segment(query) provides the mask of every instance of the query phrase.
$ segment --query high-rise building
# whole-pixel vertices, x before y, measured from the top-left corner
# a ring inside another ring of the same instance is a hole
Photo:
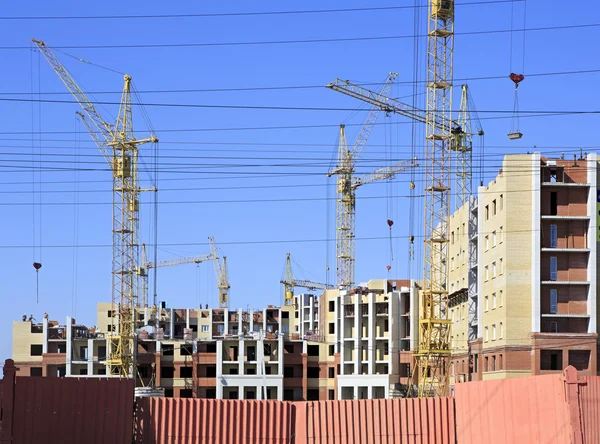
[[[597,304],[599,223],[598,164],[596,153],[573,159],[552,159],[535,154],[506,155],[495,181],[479,188],[473,200],[455,212],[450,218],[449,273],[450,315],[452,319],[451,345],[454,352],[451,371],[451,383],[472,380],[483,380],[558,372],[571,364],[584,375],[595,375],[597,370],[598,348],[598,308]]]

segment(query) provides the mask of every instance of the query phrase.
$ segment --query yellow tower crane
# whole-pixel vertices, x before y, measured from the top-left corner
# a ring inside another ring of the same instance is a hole
[[[415,355],[413,377],[418,383],[417,396],[444,396],[447,390],[449,365],[451,353],[449,341],[451,321],[449,317],[447,284],[448,268],[447,260],[450,176],[450,150],[458,146],[453,140],[463,131],[460,125],[452,120],[452,91],[454,36],[454,0],[428,0],[428,50],[426,88],[426,113],[397,101],[379,101],[370,91],[357,87],[350,88],[337,80],[328,87],[373,104],[378,102],[382,110],[393,112],[425,122],[426,126],[424,261],[423,286],[420,311],[418,351]]]
[[[306,288],[310,290],[325,290],[334,288],[332,285],[324,284],[306,280],[300,280],[295,278],[293,272],[290,253],[286,253],[286,266],[285,277],[280,282],[284,287],[285,305],[293,305],[294,289],[296,287]]]
[[[217,285],[219,293],[219,306],[222,308],[227,308],[229,304],[229,293],[230,285],[229,283],[226,256],[222,256],[220,260],[219,250],[215,242],[213,237],[209,237],[209,245],[210,243],[211,254],[217,258],[214,262],[215,271],[217,278]]]
[[[336,224],[336,234],[337,284],[340,289],[349,289],[355,284],[355,241],[356,189],[361,186],[373,182],[390,178],[414,165],[409,162],[401,162],[391,167],[384,168],[362,177],[355,177],[356,164],[381,111],[379,104],[386,102],[397,73],[390,72],[379,93],[370,92],[376,102],[369,113],[351,149],[346,143],[345,128],[344,124],[340,126],[340,133],[337,166],[328,174],[330,177],[337,174]],[[349,81],[342,81],[337,78],[335,83],[344,86],[352,85]],[[332,87],[331,83],[328,87]]]
[[[139,262],[139,196],[141,191],[151,191],[140,189],[138,181],[138,151],[140,145],[159,141],[154,134],[145,139],[137,140],[134,135],[132,117],[131,86],[131,76],[125,75],[119,112],[115,124],[108,123],[101,115],[65,67],[44,42],[32,38],[32,41],[82,108],[85,116],[84,121],[99,149],[113,172],[113,219],[112,300],[113,308],[116,315],[112,319],[112,334],[108,337],[110,345],[108,361],[110,375],[132,378],[135,363],[134,348],[135,309],[138,304],[136,268]]]

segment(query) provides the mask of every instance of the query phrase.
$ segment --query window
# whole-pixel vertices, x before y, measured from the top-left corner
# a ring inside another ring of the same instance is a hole
[[[488,371],[488,357],[485,357],[484,360],[484,367],[483,371],[486,372]]]
[[[502,307],[503,305],[503,290],[500,290],[499,293],[499,307]]]
[[[492,362],[491,371],[496,371],[496,356],[492,356]]]
[[[503,260],[501,257],[499,260],[499,274],[502,275],[504,270],[503,269]]]
[[[271,344],[264,344],[264,356],[271,356],[272,352],[272,349]]]
[[[112,310],[108,310],[107,313],[107,317],[111,318],[113,314],[113,311]]]
[[[331,400],[335,400],[335,390],[333,389],[329,389],[328,394],[328,399]]]
[[[496,309],[497,307],[497,302],[496,293],[493,293],[492,296],[492,309]]]
[[[555,289],[551,289],[550,292],[550,314],[556,314],[557,312],[557,290]]]
[[[552,281],[556,281],[557,279],[557,257],[553,256],[554,257],[550,257],[550,280]]]
[[[555,224],[551,224],[550,227],[550,248],[557,248],[557,225]]]
[[[486,252],[489,248],[489,235],[486,235],[485,238],[485,250]]]
[[[334,312],[335,310],[335,301],[329,301],[328,307],[329,311],[330,312]]]
[[[245,373],[245,374],[250,375],[255,375],[256,373],[256,368],[246,368]],[[267,369],[270,369],[270,367],[265,367],[265,373]]]
[[[386,320],[384,320],[384,332],[388,332],[389,328],[389,322],[386,318]]]
[[[108,332],[112,332],[113,330],[113,326],[114,325],[111,324],[107,325],[107,330]]]
[[[499,229],[499,243],[502,243],[503,241],[503,226],[500,226]]]
[[[224,331],[224,326],[223,324],[219,324],[218,326],[217,324],[217,331],[219,335],[223,335]]]
[[[283,325],[282,328],[282,332],[285,333],[289,333],[289,325]]]
[[[282,319],[289,319],[289,312],[287,311],[282,311]]]
[[[557,215],[557,192],[551,192],[550,195],[550,215]]]
[[[485,330],[485,337],[484,335],[485,342],[488,342],[489,338],[489,335],[488,328],[486,325]],[[487,361],[487,358],[486,359]]]
[[[31,367],[30,370],[30,376],[42,376],[42,367]]]
[[[556,321],[552,321],[550,324],[550,331],[553,333],[558,333],[558,322]]]
[[[98,349],[98,360],[100,361],[104,361],[106,358],[106,346],[99,346]]]
[[[33,356],[42,356],[42,353],[43,349],[41,344],[32,344],[30,347],[30,355]]]
[[[486,264],[485,269],[485,281],[488,281],[489,279],[489,268]]]
[[[333,379],[335,376],[335,368],[333,367],[329,367],[328,371],[328,375],[330,379]]]
[[[175,368],[171,366],[172,367],[161,367],[161,378],[174,378]]]
[[[488,220],[489,218],[489,205],[486,205],[485,208],[485,220]]]
[[[452,256],[451,261],[451,266],[450,270],[453,271],[454,269],[454,259]]]
[[[192,367],[181,367],[180,370],[180,377],[183,378],[190,378],[192,377],[193,369]]]
[[[499,339],[502,339],[503,337],[503,324],[501,321],[499,324]]]
[[[284,378],[293,378],[294,376],[294,371],[293,367],[289,366],[285,366],[284,369]]]
[[[256,399],[256,392],[254,390],[250,390],[246,392],[245,400],[246,399],[252,400]]]
[[[492,340],[496,340],[496,325],[494,324],[492,324]]]
[[[496,267],[496,263],[495,260],[492,264],[492,278],[496,278],[497,272]]]
[[[329,328],[329,334],[334,334],[335,332],[335,323],[329,323],[328,330]]]
[[[232,375],[238,375],[239,373],[239,368],[237,367],[231,367],[229,370],[229,374]]]
[[[318,367],[308,367],[307,370],[307,377],[310,378],[319,378],[320,368]]]
[[[334,356],[335,352],[335,346],[333,345],[329,345],[329,356]]]
[[[209,326],[207,325],[202,325],[201,330],[204,334],[205,333],[209,331]]]
[[[497,368],[498,370],[502,370],[502,366],[503,356],[504,355],[500,354],[498,356],[498,361]]]
[[[192,355],[193,350],[193,346],[191,344],[187,344],[185,345],[181,345],[180,348],[180,355],[183,356],[188,356]]]
[[[173,344],[162,344],[162,355],[165,356],[173,356],[174,352],[174,348]]]
[[[389,344],[387,341],[384,345],[384,355],[386,355],[386,357],[389,353]]]
[[[497,244],[497,238],[496,231],[493,231],[492,236],[492,245],[494,248]]]
[[[485,298],[485,311],[487,312],[489,309],[489,296],[486,295]]]
[[[106,368],[100,368],[99,370],[98,368],[97,374],[100,375],[106,375]]]
[[[454,231],[452,231],[451,234],[451,243],[453,246],[454,242]]]
[[[496,215],[497,209],[497,203],[495,199],[492,202],[492,215]]]
[[[317,345],[308,345],[307,348],[307,352],[308,356],[319,356],[319,346]]]
[[[502,211],[503,209],[503,194],[500,194],[499,201],[499,211]]]

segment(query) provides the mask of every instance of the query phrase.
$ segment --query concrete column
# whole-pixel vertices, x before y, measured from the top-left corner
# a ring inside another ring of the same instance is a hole
[[[223,340],[217,340],[216,343],[216,395],[217,399],[223,399],[223,385],[222,381],[223,373],[222,375],[223,369],[223,364],[222,366],[223,358]]]
[[[43,319],[43,348],[42,352],[47,354],[48,350],[48,319],[44,318]]]
[[[223,316],[224,326],[223,335],[225,335],[229,333],[228,322],[229,324],[229,312],[228,308],[224,308],[223,312]]]
[[[369,385],[367,387],[367,398],[369,399],[373,399],[373,388],[371,384],[369,382]]]
[[[252,309],[250,310],[249,311],[249,316],[250,328],[250,332],[254,332],[254,310]]]
[[[284,339],[282,334],[278,338],[278,370],[277,374],[280,376],[283,376],[284,356]]]
[[[170,322],[169,327],[170,329],[169,338],[173,339],[174,337],[174,318],[175,312],[173,308],[171,308],[170,310],[169,308],[170,314]]]
[[[339,329],[341,324],[339,316],[339,297],[334,300],[334,320],[335,324],[334,333],[334,353],[339,353],[340,351],[339,343],[340,337]],[[324,298],[326,302],[327,307],[327,311],[329,302],[326,298]],[[323,315],[322,319],[326,319],[326,315]]]
[[[531,156],[532,180],[531,188],[532,210],[532,216],[531,237],[532,241],[531,250],[531,264],[532,268],[531,277],[531,299],[532,306],[531,332],[541,332],[541,288],[541,265],[540,261],[541,257],[541,248],[540,244],[541,234],[540,230],[541,208],[541,177],[540,153],[535,153]],[[505,333],[507,337],[511,337],[508,328]],[[505,264],[505,272],[509,264]],[[510,296],[506,293],[505,298]]]
[[[376,319],[374,311],[375,311],[375,306],[374,302],[376,295],[371,292],[368,297],[368,341],[367,343],[368,345],[367,355],[368,359],[368,374],[374,374],[375,372],[376,345],[375,336],[375,324],[374,320]],[[370,393],[368,398],[371,399]],[[390,335],[389,331],[387,335]]]
[[[244,375],[244,364],[245,346],[245,342],[242,336],[238,341],[238,371],[240,375]]]
[[[587,246],[590,250],[588,262],[588,280],[590,284],[588,287],[588,292],[587,312],[589,316],[588,333],[597,333],[597,240],[600,236],[600,229],[598,222],[600,219],[600,200],[598,194],[598,162],[596,153],[591,153],[587,155],[587,168],[588,176],[587,180],[590,185],[588,200],[588,213],[590,220],[587,237],[589,242]]]
[[[186,309],[186,328],[190,328],[190,308]]]
[[[243,311],[242,309],[238,309],[238,334],[241,335],[243,334]]]
[[[339,309],[340,322],[339,323],[340,331],[338,337],[338,342],[337,346],[339,350],[340,356],[340,375],[345,375],[344,366],[344,361],[346,360],[345,351],[345,328],[346,320],[344,315],[345,313],[343,303],[343,297],[338,295],[336,302],[336,309],[340,308]],[[341,390],[338,391],[341,393]]]
[[[263,309],[263,324],[262,328],[263,332],[266,332],[267,330],[267,310],[265,309]]]
[[[355,354],[354,359],[354,374],[356,375],[360,374],[360,369],[362,358],[362,340],[361,342],[362,332],[361,325],[362,321],[362,317],[360,311],[360,303],[361,297],[359,294],[355,294],[354,297],[354,321],[355,325],[353,338]]]
[[[309,309],[309,329],[314,335],[314,307],[312,303],[312,299],[310,297],[309,299],[309,304],[310,302]],[[304,300],[304,296],[303,294],[303,298]]]
[[[94,353],[94,343],[93,339],[88,339],[88,351],[87,362],[88,360],[87,371],[88,375],[93,375]]]
[[[72,327],[71,323],[72,319],[71,317],[67,316],[66,321],[66,376],[71,376],[71,371],[72,365],[71,363],[73,358],[72,345]]]

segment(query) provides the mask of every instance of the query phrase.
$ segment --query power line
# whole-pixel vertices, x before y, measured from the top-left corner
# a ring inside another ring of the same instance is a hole
[[[325,85],[284,85],[282,86],[247,87],[212,88],[194,89],[143,90],[139,90],[138,94],[168,94],[183,93],[232,92],[239,92],[246,91],[253,92],[264,91],[318,89],[323,89]],[[534,77],[545,77],[552,76],[575,75],[599,73],[600,69],[590,69],[588,70],[582,70],[536,73],[527,74],[527,78]],[[462,82],[469,82],[473,81],[507,79],[507,75],[497,75],[493,76],[479,76],[464,78],[455,78],[453,83]],[[88,91],[88,94],[98,95],[105,94],[121,94],[123,91]],[[409,85],[417,83],[426,83],[425,79],[415,81],[395,81],[395,85]],[[35,95],[70,95],[72,93],[65,91],[55,92],[42,92]],[[359,86],[377,86],[382,84],[382,82],[356,82],[355,84]],[[30,95],[30,92],[0,92],[0,95]]]
[[[337,112],[341,111],[348,112],[368,112],[371,110],[364,108],[315,107],[282,106],[274,105],[233,105],[199,104],[166,103],[131,103],[135,106],[152,107],[173,107],[190,108],[213,109],[263,110],[288,111],[325,111],[329,112],[333,111]],[[600,114],[600,110],[520,110],[519,113],[523,114],[546,115]],[[75,100],[32,99],[22,98],[0,98],[0,101],[9,102],[42,103],[67,104],[80,104]],[[501,114],[513,114],[515,110],[484,110],[478,109],[478,113]],[[120,105],[120,102],[95,101],[95,105]],[[458,110],[453,110],[452,113],[458,113]],[[425,111],[421,110],[425,115]]]
[[[176,47],[180,48],[203,47],[249,46],[274,45],[297,44],[331,43],[361,41],[373,41],[392,40],[411,39],[417,37],[427,37],[427,33],[420,35],[404,35],[357,37],[339,38],[307,39],[268,41],[229,42],[195,43],[182,43],[148,44],[108,45],[72,45],[52,46],[51,49],[130,49],[171,48]],[[506,29],[477,31],[456,32],[455,35],[461,36],[474,35],[483,35],[500,34],[514,32],[530,32],[551,31],[571,29],[579,29],[599,27],[600,23],[554,26],[530,28],[523,28],[515,30]],[[31,46],[1,46],[0,50],[31,50]]]
[[[20,16],[0,17],[0,20],[10,21],[15,20],[100,20],[125,19],[153,19],[176,18],[202,18],[225,17],[237,17],[260,16],[283,15],[322,14],[361,12],[387,11],[420,8],[426,8],[428,5],[411,6],[407,5],[405,6],[394,6],[353,8],[310,10],[274,11],[244,12],[222,13],[161,14],[153,15],[118,15],[96,16]],[[459,7],[465,6],[494,4],[505,3],[510,3],[514,0],[490,0],[486,1],[462,2],[454,4]]]

